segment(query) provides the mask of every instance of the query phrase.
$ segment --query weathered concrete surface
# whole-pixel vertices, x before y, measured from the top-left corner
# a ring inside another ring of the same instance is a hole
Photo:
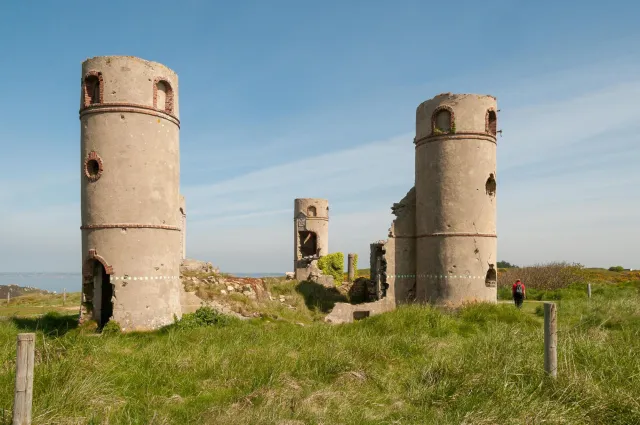
[[[89,307],[84,310],[86,317],[90,308],[94,309],[93,318],[97,319],[102,307],[108,310],[108,301],[99,305],[93,303],[94,287],[98,282],[93,276],[94,265],[102,265],[108,272],[104,285],[112,285],[113,318],[125,331],[154,329],[172,322],[175,316],[181,317],[179,267],[181,256],[181,225],[177,220],[180,205],[179,182],[180,165],[179,150],[179,126],[178,77],[173,71],[161,64],[127,56],[107,56],[88,59],[82,65],[81,111],[81,160],[79,170],[81,174],[82,259],[85,278],[83,287]],[[99,79],[101,84],[94,90],[92,81]],[[172,106],[168,111],[166,101],[172,100]],[[93,95],[93,101],[85,100]]]
[[[328,236],[329,214],[329,208],[328,201],[324,199],[312,198],[299,198],[294,200],[294,268],[296,275],[296,279],[301,281],[307,279],[310,273],[309,266],[313,258],[317,259],[329,253]],[[312,249],[313,252],[303,252],[304,248],[309,248],[312,244],[312,238],[315,238],[315,249]],[[310,234],[306,232],[311,232],[311,236],[307,242],[301,238],[306,239]],[[303,254],[306,254],[308,260],[305,260]]]
[[[337,303],[329,314],[324,318],[325,322],[333,324],[350,323],[359,319],[353,316],[360,316],[359,318],[369,317],[394,310],[396,306],[394,302],[387,298],[374,302],[359,304]]]
[[[493,96],[468,94],[446,94],[440,95],[418,106],[416,116],[416,165],[415,169],[416,209],[416,249],[417,299],[422,302],[452,305],[459,305],[464,302],[479,301],[496,302],[497,294],[495,283],[485,284],[485,277],[491,264],[497,264],[495,175],[496,171],[496,137],[488,127],[488,112],[497,110],[496,100]],[[488,189],[488,182],[493,178],[493,190]]]

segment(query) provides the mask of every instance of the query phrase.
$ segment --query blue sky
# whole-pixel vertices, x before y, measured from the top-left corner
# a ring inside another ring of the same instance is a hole
[[[188,208],[188,256],[207,260],[230,272],[283,272],[291,269],[294,197],[328,197],[331,206],[330,251],[357,252],[365,264],[370,241],[385,238],[393,216],[389,208],[413,186],[415,107],[440,92],[494,94],[498,99],[502,136],[498,141],[498,257],[522,265],[563,259],[591,266],[621,265],[639,269],[640,211],[640,47],[640,7],[629,1],[590,2],[522,2],[502,0],[469,2],[385,1],[121,1],[102,2],[0,2],[0,148],[0,271],[80,271],[79,84],[82,60],[97,55],[132,55],[163,63],[178,72],[181,120],[181,184]]]

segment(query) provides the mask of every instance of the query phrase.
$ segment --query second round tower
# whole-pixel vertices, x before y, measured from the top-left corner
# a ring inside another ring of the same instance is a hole
[[[496,264],[497,260],[496,211],[496,98],[486,95],[445,93],[420,104],[416,112],[415,165],[416,214],[416,301],[438,304],[458,305],[468,301],[496,302],[497,290]]]

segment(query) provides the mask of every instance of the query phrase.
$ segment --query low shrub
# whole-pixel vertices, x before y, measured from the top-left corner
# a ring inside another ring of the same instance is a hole
[[[504,271],[500,270],[498,282],[499,287],[510,287],[518,278],[527,286],[527,293],[530,289],[547,290],[553,290],[565,287],[572,283],[584,281],[583,266],[577,263],[555,262],[554,263],[540,264],[525,267],[513,268],[508,268]]]
[[[191,329],[200,327],[215,326],[223,326],[227,325],[231,322],[232,318],[222,314],[208,306],[202,306],[192,313],[183,314],[182,319],[181,319],[175,323],[176,327],[180,329]]]

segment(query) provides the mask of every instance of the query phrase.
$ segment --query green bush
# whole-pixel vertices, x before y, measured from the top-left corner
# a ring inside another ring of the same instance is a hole
[[[357,277],[357,273],[358,269],[357,267],[358,263],[358,254],[354,254],[353,266],[354,272],[355,277]]]
[[[620,272],[624,271],[624,268],[621,266],[613,266],[608,269],[608,270],[612,272]]]
[[[342,283],[344,274],[344,256],[342,252],[335,252],[337,253],[332,253],[320,258],[318,261],[318,267],[322,272],[323,274],[332,276],[336,285],[340,285]]]
[[[220,313],[208,306],[202,306],[192,313],[183,314],[182,319],[175,323],[178,328],[183,329],[190,329],[209,326],[223,326],[229,324],[231,318]]]

